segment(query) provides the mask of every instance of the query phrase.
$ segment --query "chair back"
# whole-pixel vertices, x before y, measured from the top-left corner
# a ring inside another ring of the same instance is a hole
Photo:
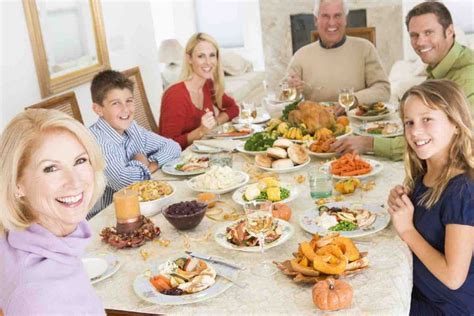
[[[375,47],[376,45],[376,32],[375,27],[355,27],[353,28],[346,28],[346,35],[351,36],[357,37],[364,38],[370,41]],[[319,39],[319,35],[318,31],[312,31],[311,34],[311,41],[313,42]]]
[[[135,121],[141,126],[153,132],[158,133],[158,128],[149,104],[146,94],[144,86],[139,67],[135,67],[130,69],[122,71],[122,74],[134,82],[134,89],[133,93],[135,105]]]
[[[33,105],[26,107],[25,110],[38,108],[49,109],[55,109],[63,112],[69,115],[83,124],[83,120],[75,94],[73,91],[71,91],[45,100]]]

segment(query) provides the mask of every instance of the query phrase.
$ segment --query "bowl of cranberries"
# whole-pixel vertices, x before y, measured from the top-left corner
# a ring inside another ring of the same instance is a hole
[[[199,225],[203,218],[206,212],[207,208],[207,204],[193,200],[191,201],[184,201],[172,204],[163,209],[162,213],[169,223],[173,225],[176,229],[181,230],[187,230],[192,229]]]

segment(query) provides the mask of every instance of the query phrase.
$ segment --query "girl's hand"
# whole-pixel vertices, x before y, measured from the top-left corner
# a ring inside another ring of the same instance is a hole
[[[413,223],[413,219],[414,207],[410,199],[407,194],[404,193],[398,197],[394,199],[393,203],[389,201],[389,206],[388,211],[391,216],[392,222],[400,238],[404,239],[404,235],[408,232],[415,229]],[[392,191],[398,188],[396,187]]]
[[[391,189],[388,200],[387,202],[389,207],[392,207],[394,204],[396,199],[401,197],[403,194],[407,194],[407,191],[404,186],[400,185],[398,185]]]

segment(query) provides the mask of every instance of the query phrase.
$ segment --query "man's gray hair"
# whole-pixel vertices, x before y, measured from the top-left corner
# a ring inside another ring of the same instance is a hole
[[[340,1],[342,5],[344,14],[347,15],[348,15],[349,11],[349,7],[347,1],[348,0],[315,0],[313,14],[317,17],[319,12],[319,8],[322,2],[329,2]]]

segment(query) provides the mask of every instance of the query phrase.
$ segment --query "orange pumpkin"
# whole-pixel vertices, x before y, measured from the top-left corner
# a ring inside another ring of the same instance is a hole
[[[273,209],[272,213],[273,217],[281,219],[287,221],[291,218],[292,212],[288,205],[284,203],[278,203],[273,205]]]
[[[344,126],[348,126],[350,123],[350,122],[347,116],[339,116],[337,119],[336,123],[341,124]]]
[[[317,282],[312,289],[312,296],[314,304],[321,310],[332,311],[347,308],[351,305],[352,301],[353,293],[352,287],[346,282],[340,280],[336,280],[332,278],[325,279],[327,280]]]

